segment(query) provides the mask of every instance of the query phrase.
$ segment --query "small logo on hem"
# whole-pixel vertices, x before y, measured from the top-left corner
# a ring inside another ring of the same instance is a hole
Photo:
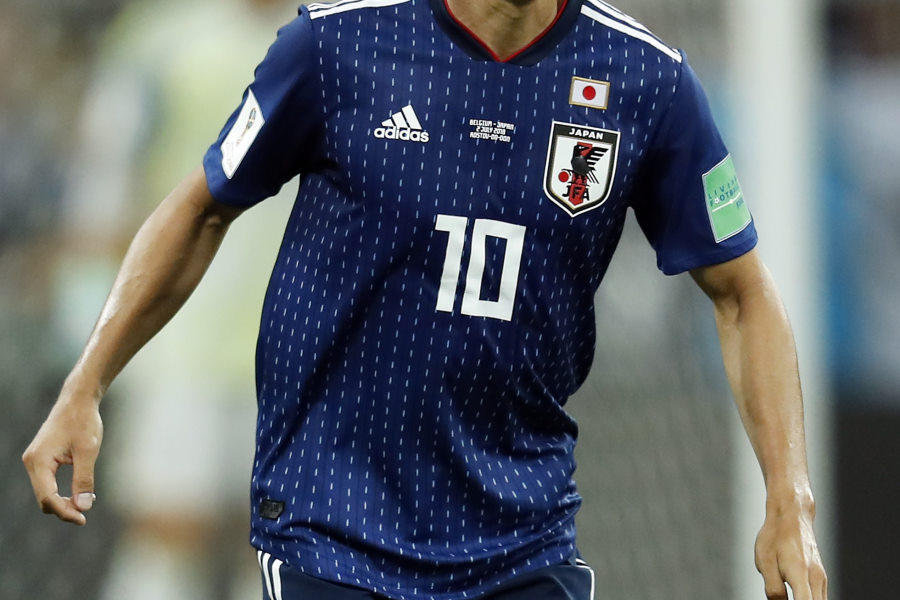
[[[262,518],[272,520],[277,520],[279,516],[283,513],[286,504],[282,501],[279,501],[266,498],[260,504],[259,513]]]

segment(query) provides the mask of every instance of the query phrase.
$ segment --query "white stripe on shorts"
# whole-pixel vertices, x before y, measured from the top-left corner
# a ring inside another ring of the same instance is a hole
[[[591,578],[590,600],[594,600],[595,592],[595,575],[593,569],[584,561],[580,558],[576,558],[576,567],[587,569],[590,574]]]
[[[274,600],[273,597],[272,584],[268,569],[269,562],[272,556],[260,550],[258,552],[258,559],[266,586],[267,593],[269,600]]]
[[[273,562],[272,571],[272,575],[274,596],[274,600],[282,600],[282,583],[280,573],[280,571],[283,561],[276,559]]]

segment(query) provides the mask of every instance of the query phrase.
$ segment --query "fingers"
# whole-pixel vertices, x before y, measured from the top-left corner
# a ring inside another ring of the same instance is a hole
[[[48,514],[54,514],[61,520],[81,526],[86,525],[86,517],[74,506],[69,497],[62,497],[55,493],[54,495],[46,498],[41,502],[42,510]]]
[[[787,590],[779,568],[777,560],[774,555],[766,553],[761,548],[761,541],[758,541],[756,550],[755,563],[757,569],[764,579],[765,592],[767,600],[788,600]]]
[[[817,548],[813,544],[812,547],[807,547],[805,551],[789,557],[782,557],[779,561],[781,577],[791,588],[794,600],[827,600],[827,576]]]
[[[817,553],[809,563],[784,565],[779,563],[778,559],[762,558],[757,559],[757,568],[764,578],[765,592],[767,600],[788,600],[787,585],[791,588],[793,600],[827,600],[827,577]]]
[[[35,457],[34,452],[30,449],[24,454],[23,458],[33,489],[36,498],[43,513],[54,514],[61,520],[79,525],[84,525],[86,521],[85,517],[73,504],[70,499],[59,495],[56,477],[58,465],[57,461],[44,462]]]
[[[809,578],[812,595],[813,600],[827,600],[827,576],[823,567],[821,561],[811,568]]]
[[[802,580],[798,581],[795,583],[789,583],[792,591],[794,600],[813,600],[812,591],[807,577]]]
[[[801,570],[786,579],[792,590],[794,600],[827,600],[827,577],[823,568],[820,562],[816,562]]]
[[[35,496],[44,513],[54,514],[62,520],[80,525],[87,523],[83,513],[91,508],[94,502],[94,469],[102,438],[103,428],[96,401],[91,397],[88,402],[66,400],[62,394],[22,458],[30,479]],[[72,497],[66,497],[59,494],[57,472],[60,464],[73,464]]]
[[[780,575],[776,566],[774,570],[770,568],[764,569],[759,569],[764,579],[765,592],[767,600],[788,600],[787,590],[785,584]]]

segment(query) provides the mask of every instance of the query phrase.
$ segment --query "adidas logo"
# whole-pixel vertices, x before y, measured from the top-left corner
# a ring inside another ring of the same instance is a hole
[[[411,105],[407,105],[401,111],[396,113],[389,119],[382,122],[382,126],[374,130],[374,136],[379,139],[394,139],[398,140],[425,143],[429,142],[430,137],[428,132],[424,131],[414,110]]]

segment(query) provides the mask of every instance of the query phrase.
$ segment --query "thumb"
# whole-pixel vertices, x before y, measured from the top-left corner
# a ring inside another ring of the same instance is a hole
[[[94,467],[97,456],[97,451],[85,451],[73,455],[72,497],[76,507],[83,512],[90,510],[96,497],[94,493]]]

